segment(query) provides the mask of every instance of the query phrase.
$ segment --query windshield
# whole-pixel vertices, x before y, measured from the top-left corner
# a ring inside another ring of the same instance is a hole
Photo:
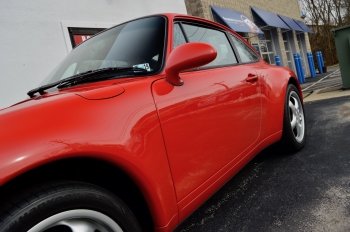
[[[161,70],[165,44],[165,18],[160,16],[156,16],[133,21],[114,27],[102,33],[95,36],[76,47],[40,85],[46,85],[84,72],[107,68],[124,67],[133,67],[142,68],[146,70],[145,72],[126,72],[115,73],[114,78],[138,75],[147,75],[159,72]]]

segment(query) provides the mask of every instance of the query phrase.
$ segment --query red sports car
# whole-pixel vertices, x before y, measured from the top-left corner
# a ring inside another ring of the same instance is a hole
[[[171,231],[263,149],[279,140],[288,151],[298,151],[305,145],[306,129],[301,89],[295,74],[287,68],[272,66],[264,62],[254,49],[233,31],[217,23],[191,16],[172,14],[164,14],[139,18],[108,29],[77,46],[42,83],[39,87],[28,92],[30,98],[0,111],[0,231],[52,232],[57,231]]]

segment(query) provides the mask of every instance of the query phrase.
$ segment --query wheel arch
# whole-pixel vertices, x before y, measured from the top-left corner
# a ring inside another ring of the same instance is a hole
[[[285,82],[285,85],[283,87],[283,102],[285,101],[287,93],[288,86],[291,84],[295,86],[299,91],[299,95],[302,97],[300,98],[303,104],[303,97],[301,87],[296,77],[290,73],[289,74],[288,82]],[[282,120],[281,128],[283,128],[283,124],[284,110],[284,103],[280,113]]]
[[[0,204],[10,198],[13,194],[31,186],[52,181],[80,181],[94,184],[106,189],[116,195],[129,206],[136,217],[144,231],[152,231],[154,226],[151,212],[150,211],[146,200],[141,191],[134,181],[123,171],[114,165],[106,161],[93,158],[79,157],[59,160],[48,163],[21,174],[6,183],[0,187]]]
[[[292,84],[296,86],[299,91],[300,99],[302,102],[303,104],[303,95],[301,87],[299,83],[296,78],[297,77],[291,76],[289,79],[287,87],[289,84]]]

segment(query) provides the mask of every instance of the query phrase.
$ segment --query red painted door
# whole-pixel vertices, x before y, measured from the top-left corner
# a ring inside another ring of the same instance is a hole
[[[178,201],[183,198],[247,148],[257,139],[260,131],[261,107],[259,80],[254,77],[256,74],[253,68],[249,68],[250,65],[239,65],[184,73],[180,75],[184,81],[184,86],[173,86],[164,80],[158,80],[153,84],[152,89],[160,120]]]

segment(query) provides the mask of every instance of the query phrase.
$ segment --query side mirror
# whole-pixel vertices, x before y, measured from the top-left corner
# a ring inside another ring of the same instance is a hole
[[[217,52],[214,47],[208,44],[204,43],[194,42],[183,44],[175,48],[170,54],[168,58],[165,70],[166,76],[166,80],[172,84],[178,86],[183,85],[183,80],[180,78],[179,73],[186,70],[196,68],[204,65],[209,63],[215,59],[217,55]]]

